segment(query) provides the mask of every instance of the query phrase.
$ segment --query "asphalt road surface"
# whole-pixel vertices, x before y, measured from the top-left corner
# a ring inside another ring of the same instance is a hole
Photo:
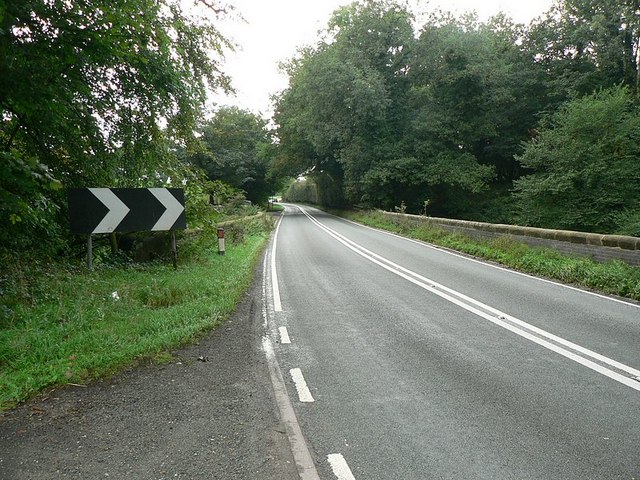
[[[301,478],[389,480],[394,479],[640,479],[640,308],[635,304],[601,296],[523,275],[417,242],[350,223],[309,207],[287,206],[265,260],[266,346],[277,391],[279,374],[284,381],[293,413],[280,403]]]
[[[194,345],[175,351],[171,362],[161,365],[151,364],[139,366],[119,375],[83,386],[70,386],[45,392],[36,398],[0,415],[0,480],[51,480],[62,479],[85,480],[199,480],[208,479],[231,480],[290,480],[298,477],[288,440],[276,407],[266,359],[260,341],[264,333],[262,309],[262,273],[259,266],[256,280],[233,316],[225,323]]]

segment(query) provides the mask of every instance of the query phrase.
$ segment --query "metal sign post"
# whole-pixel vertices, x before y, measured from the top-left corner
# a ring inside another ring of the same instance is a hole
[[[171,242],[172,252],[173,264],[174,270],[177,270],[177,247],[176,240],[175,231],[171,230]]]
[[[92,235],[89,233],[87,237],[87,267],[89,271],[93,271],[92,258]]]

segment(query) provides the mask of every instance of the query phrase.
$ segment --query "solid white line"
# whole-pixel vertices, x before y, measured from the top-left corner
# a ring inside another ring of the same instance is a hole
[[[300,368],[294,368],[290,370],[290,374],[297,390],[300,401],[306,403],[310,403],[315,401],[310,391],[304,378]]]
[[[344,457],[340,454],[331,454],[327,456],[327,457],[332,469],[338,480],[356,480],[352,473]]]
[[[559,354],[629,387],[640,392],[640,384],[637,380],[640,375],[640,371],[556,336],[485,304],[398,265],[372,252],[350,240],[326,226],[300,208],[303,213],[315,224],[341,243],[359,255],[389,271],[426,290],[437,295],[466,310],[490,321],[495,324]],[[608,364],[631,375],[636,378],[630,378],[602,366],[580,356],[575,353],[535,336],[531,332],[535,333],[552,340],[601,362]],[[520,327],[526,328],[529,332],[508,323],[505,320],[515,323]]]
[[[287,327],[281,326],[283,327],[279,327],[279,331],[281,339],[281,344],[289,344],[291,343],[290,338],[288,334]]]
[[[268,255],[265,254],[263,258],[263,275],[262,298],[262,306],[263,328],[266,330],[268,327],[268,311],[267,313],[268,305],[268,296],[267,289],[268,291],[267,272],[268,272],[267,265],[267,261]]]
[[[468,256],[466,256],[446,248],[431,244],[424,241],[406,237],[392,232],[362,224],[351,220],[340,217],[335,217],[359,227],[371,230],[390,236],[394,237],[453,256],[496,269],[542,282],[561,287],[599,298],[636,308],[640,308],[640,304],[632,303],[628,301],[621,299],[586,290],[578,287],[539,277],[502,266],[494,264]]]
[[[280,217],[277,224],[273,239],[271,255],[271,272],[272,284],[274,307],[275,312],[281,312],[282,308],[279,290],[278,280],[276,266],[276,249],[279,230],[283,217]]]
[[[281,420],[285,427],[300,479],[303,480],[320,480],[315,465],[308,448],[294,410],[288,395],[282,374],[273,347],[269,338],[265,336],[262,341],[265,353],[277,404],[279,409]]]

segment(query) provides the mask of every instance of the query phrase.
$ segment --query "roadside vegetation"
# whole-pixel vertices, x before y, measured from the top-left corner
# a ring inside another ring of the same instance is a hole
[[[289,199],[337,208],[354,205],[390,210],[404,202],[407,212],[449,218],[625,235],[640,235],[640,80],[637,47],[640,41],[637,3],[620,0],[556,0],[548,11],[524,26],[501,14],[483,21],[472,13],[457,15],[425,7],[408,8],[406,2],[387,0],[362,0],[336,9],[317,43],[301,50],[285,67],[289,77],[288,87],[276,99],[274,120],[279,141],[273,168],[297,178],[284,195]]]
[[[198,8],[190,8],[178,0],[133,0],[114,6],[113,1],[97,0],[88,11],[80,1],[52,2],[27,0],[0,3],[0,174],[0,403],[4,408],[50,386],[83,382],[118,370],[142,358],[155,358],[213,328],[232,310],[251,279],[254,263],[270,228],[268,219],[227,223],[256,215],[273,191],[267,176],[272,140],[264,120],[247,111],[231,108],[208,112],[204,106],[209,92],[231,92],[230,80],[221,72],[225,54],[234,48],[218,29],[218,22],[233,9],[224,2],[197,0]],[[188,231],[179,233],[179,269],[173,272],[171,258],[148,263],[168,251],[167,235],[119,234],[94,236],[94,272],[86,272],[83,259],[86,240],[70,233],[67,189],[88,187],[123,188],[175,187],[184,189]],[[223,222],[227,231],[227,255],[218,257],[215,230]]]
[[[377,211],[355,212],[339,212],[341,216],[360,223],[444,247],[487,260],[496,262],[519,271],[575,285],[606,294],[614,295],[640,301],[640,267],[632,266],[620,261],[601,263],[585,258],[570,256],[553,250],[533,247],[517,242],[505,237],[486,241],[473,239],[463,234],[448,232],[440,228],[424,225],[417,226],[412,222],[390,219]]]
[[[171,358],[171,349],[193,341],[218,325],[231,313],[252,280],[255,265],[272,227],[271,217],[265,216],[226,226],[226,255],[218,255],[215,228],[206,228],[195,234],[186,234],[179,243],[179,267],[174,271],[169,258],[149,264],[137,264],[127,260],[122,255],[102,261],[93,272],[88,272],[82,262],[50,264],[31,262],[23,264],[16,258],[11,284],[2,284],[0,327],[0,409],[5,409],[47,388],[67,384],[82,385],[98,377],[115,373],[141,360],[162,361]]]
[[[359,0],[336,10],[315,44],[304,47],[285,66],[289,87],[274,96],[274,117],[268,120],[236,107],[205,108],[208,93],[233,90],[223,68],[225,54],[235,48],[217,26],[233,9],[232,2],[193,0],[203,8],[189,9],[178,0],[130,0],[115,8],[110,0],[96,0],[89,12],[80,2],[0,1],[0,234],[0,402],[10,405],[49,385],[82,382],[186,342],[223,319],[246,286],[268,226],[259,222],[237,227],[226,257],[217,257],[213,233],[217,224],[255,214],[277,190],[289,200],[340,208],[351,205],[390,209],[399,204],[408,212],[452,218],[640,236],[640,69],[637,52],[640,41],[637,8],[627,1],[557,0],[547,13],[523,26],[500,14],[483,22],[472,14],[459,16],[439,11],[410,12],[403,1]],[[95,252],[96,273],[86,273],[82,266],[83,241],[69,231],[67,189],[92,187],[183,187],[190,235],[180,237],[180,267],[176,273],[164,263],[140,265],[120,236],[101,237]],[[502,242],[489,245],[440,232],[421,230],[400,232],[518,268],[608,293],[640,299],[638,270],[615,262],[603,266]],[[405,229],[402,225],[383,226],[375,216],[360,219],[384,228]]]

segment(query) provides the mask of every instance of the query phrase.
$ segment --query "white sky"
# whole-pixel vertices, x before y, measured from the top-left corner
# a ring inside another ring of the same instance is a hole
[[[287,88],[287,77],[279,71],[278,64],[294,56],[299,47],[315,43],[317,32],[325,27],[333,11],[340,6],[350,4],[351,0],[230,0],[236,8],[234,18],[239,14],[247,21],[228,19],[218,26],[223,33],[239,45],[237,52],[228,54],[222,70],[232,78],[232,83],[237,92],[235,97],[215,96],[212,101],[218,105],[235,105],[266,117],[272,114],[270,96]],[[517,22],[527,23],[551,7],[552,0],[422,0],[416,12],[423,12],[439,8],[460,13],[475,9],[483,20],[500,11],[507,13]]]

